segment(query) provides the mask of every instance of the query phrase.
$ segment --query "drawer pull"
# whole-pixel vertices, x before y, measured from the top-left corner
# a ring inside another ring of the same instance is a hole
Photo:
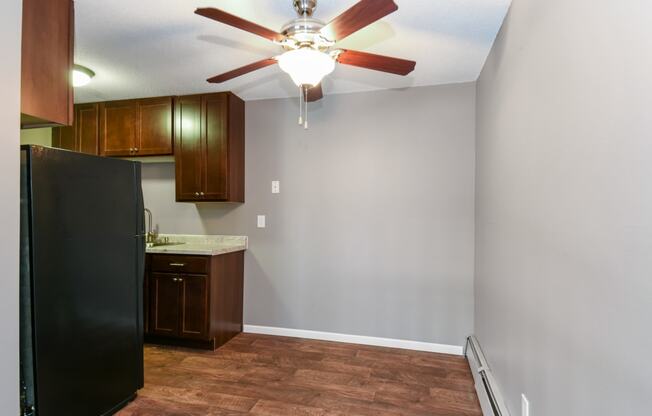
[[[185,267],[186,265],[186,263],[177,263],[173,262],[168,264],[171,266],[174,267]]]

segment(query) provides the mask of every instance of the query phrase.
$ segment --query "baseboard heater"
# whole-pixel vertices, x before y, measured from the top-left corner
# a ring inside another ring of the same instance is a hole
[[[467,337],[464,353],[469,363],[475,383],[475,386],[484,416],[509,416],[509,412],[505,404],[499,389],[485,358],[478,341],[474,335]]]

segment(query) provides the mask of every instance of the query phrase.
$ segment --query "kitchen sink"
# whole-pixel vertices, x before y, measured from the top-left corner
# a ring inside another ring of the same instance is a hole
[[[146,247],[149,248],[165,246],[170,246],[186,244],[183,242],[170,241],[168,237],[164,237],[162,238],[154,240],[156,241],[148,242],[146,243]]]

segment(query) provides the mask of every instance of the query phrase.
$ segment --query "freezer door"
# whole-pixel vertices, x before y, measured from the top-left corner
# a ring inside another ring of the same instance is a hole
[[[140,226],[142,218],[139,171],[135,163],[34,146],[30,149],[31,247],[32,302],[36,383],[36,411],[38,416],[92,416],[109,414],[132,398],[142,383],[142,259]]]

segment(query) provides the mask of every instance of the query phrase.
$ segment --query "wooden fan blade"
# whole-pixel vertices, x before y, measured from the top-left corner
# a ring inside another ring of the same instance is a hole
[[[405,76],[412,72],[416,66],[416,62],[397,58],[350,50],[344,50],[339,55],[337,59],[339,63],[385,72],[401,75]]]
[[[249,21],[215,8],[198,8],[194,13],[217,21],[240,29],[260,36],[273,41],[281,41],[285,39],[285,36],[279,33]]]
[[[206,80],[211,83],[221,83],[237,77],[254,71],[277,63],[277,59],[270,58],[269,59],[265,59],[236,69],[213,77]]]
[[[355,5],[334,19],[321,29],[321,34],[328,39],[334,41],[339,41],[359,30],[371,24],[387,15],[396,11],[398,7],[393,0],[361,0]]]
[[[323,91],[320,83],[317,85],[309,89],[307,94],[306,97],[306,101],[310,102],[314,102],[319,100],[323,98]]]

